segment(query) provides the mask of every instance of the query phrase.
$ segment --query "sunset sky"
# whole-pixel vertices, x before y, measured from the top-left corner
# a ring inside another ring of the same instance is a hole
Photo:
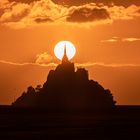
[[[0,0],[0,104],[10,104],[30,85],[36,86],[38,84],[42,84],[46,79],[49,70],[55,68],[56,64],[60,63],[54,55],[53,51],[55,44],[62,40],[69,40],[76,46],[76,54],[72,61],[76,63],[77,66],[82,66],[89,70],[90,79],[96,80],[106,88],[109,88],[112,92],[118,104],[127,104],[140,105],[140,0],[117,0],[41,0]]]

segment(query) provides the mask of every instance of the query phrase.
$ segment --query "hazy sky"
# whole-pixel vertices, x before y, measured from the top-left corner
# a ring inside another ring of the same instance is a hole
[[[140,27],[140,0],[133,0],[133,2],[129,0],[121,1],[123,0],[77,0],[75,1],[69,0],[10,0],[0,0],[0,76],[3,80],[0,80],[0,86],[1,90],[0,95],[0,104],[6,104],[12,102],[14,98],[20,95],[23,90],[29,85],[33,84],[34,85],[45,80],[48,71],[54,64],[60,62],[54,57],[53,50],[56,43],[61,40],[70,40],[76,47],[77,52],[76,55],[72,61],[81,64],[89,69],[90,78],[94,79],[95,78],[105,85],[109,89],[113,90],[115,97],[119,104],[140,104],[140,95],[138,91],[140,91],[139,85],[140,81],[140,76],[135,74],[140,74]],[[98,72],[94,64],[102,66],[103,71],[99,70]],[[106,68],[110,69],[112,79],[107,78],[111,76],[106,72]],[[122,85],[121,81],[125,81],[125,86],[120,86]],[[30,76],[26,80],[26,74]],[[110,83],[108,79],[110,79],[113,84]],[[38,66],[44,64],[47,66]],[[23,73],[24,77],[20,78]],[[31,74],[33,70],[35,74]],[[131,82],[133,86],[129,86]],[[118,79],[115,78],[119,75]]]

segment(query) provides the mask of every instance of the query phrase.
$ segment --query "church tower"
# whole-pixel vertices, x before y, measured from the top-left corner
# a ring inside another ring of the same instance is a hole
[[[56,67],[56,71],[59,73],[59,72],[63,75],[68,74],[66,75],[71,75],[72,72],[73,74],[75,70],[74,63],[71,63],[68,58],[67,55],[67,48],[65,43],[64,50],[64,54],[62,59],[61,64]],[[62,72],[63,70],[63,74]],[[62,75],[61,77],[63,77]]]
[[[66,49],[66,45],[65,43],[64,50],[64,54],[62,60],[62,64],[66,63],[70,63],[69,62],[67,55]]]

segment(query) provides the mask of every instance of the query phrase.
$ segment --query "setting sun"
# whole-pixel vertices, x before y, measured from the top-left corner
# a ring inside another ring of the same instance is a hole
[[[69,41],[62,41],[58,42],[55,46],[54,51],[55,56],[60,60],[62,60],[62,59],[64,55],[64,49],[66,46],[66,53],[69,60],[73,58],[76,52],[75,46]]]

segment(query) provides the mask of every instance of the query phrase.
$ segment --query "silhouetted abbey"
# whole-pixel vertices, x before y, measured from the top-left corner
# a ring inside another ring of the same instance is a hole
[[[33,87],[28,87],[27,92],[22,94],[14,103],[12,103],[13,106],[30,107],[36,107],[45,108],[51,110],[81,110],[109,110],[115,107],[115,102],[111,93],[110,94],[110,90],[106,90],[100,85],[95,81],[91,80],[89,80],[88,75],[88,71],[83,68],[79,68],[75,71],[74,63],[71,63],[68,59],[66,53],[66,48],[65,51],[62,61],[62,63],[57,66],[55,70],[50,70],[49,74],[48,75],[47,80],[43,85],[43,87],[38,86],[34,89]]]

